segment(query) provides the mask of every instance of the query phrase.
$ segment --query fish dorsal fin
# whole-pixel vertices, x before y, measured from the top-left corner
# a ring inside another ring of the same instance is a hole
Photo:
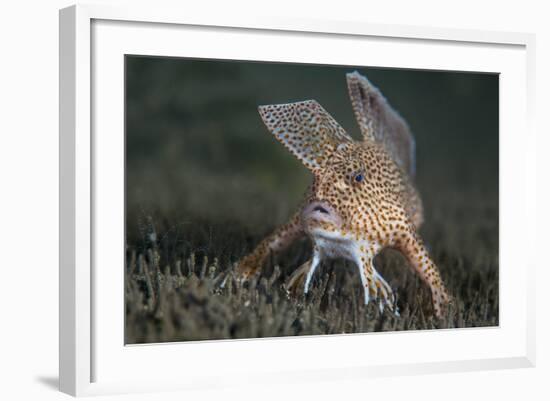
[[[356,72],[346,74],[349,95],[356,118],[365,141],[374,141],[382,145],[397,165],[401,168],[413,179],[415,172],[415,140],[405,120],[391,107],[378,88],[371,84],[367,78]]]
[[[259,113],[266,126],[279,141],[286,147],[309,169],[315,172],[323,169],[340,144],[352,142],[351,138],[329,113],[325,111],[319,103],[313,100],[309,100],[300,102],[259,106]]]

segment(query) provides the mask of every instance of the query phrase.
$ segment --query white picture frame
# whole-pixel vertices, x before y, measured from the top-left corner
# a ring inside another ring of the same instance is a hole
[[[535,134],[533,129],[534,73],[534,34],[491,32],[406,26],[375,25],[361,22],[282,19],[251,15],[231,19],[150,8],[114,8],[107,6],[79,5],[60,10],[60,390],[73,395],[85,395],[201,388],[241,385],[243,373],[258,382],[318,380],[409,374],[535,366],[534,262],[527,238],[512,237],[510,230],[535,230]],[[380,54],[384,57],[377,65],[391,67],[453,69],[501,73],[500,194],[501,301],[502,309],[499,328],[494,328],[338,336],[203,342],[124,347],[123,337],[117,337],[123,325],[122,287],[118,287],[123,271],[123,259],[117,256],[117,246],[123,252],[120,222],[123,163],[123,142],[120,129],[123,111],[121,56],[126,53],[177,56],[186,55],[230,58],[321,63],[329,61],[328,57],[340,64],[364,65],[361,57],[347,60],[346,41],[358,46],[374,46],[384,40],[384,47],[401,46],[398,52]],[[287,40],[328,46],[335,37],[343,48],[326,56],[306,51],[294,52]],[[265,54],[253,48],[254,35],[261,35],[262,40],[286,46],[287,53],[279,53],[273,46]],[[156,375],[143,378],[131,368],[138,362],[159,366]],[[202,42],[200,48],[178,48],[175,36],[190,35]],[[417,354],[401,345],[412,341],[417,345],[432,344],[433,353]],[[215,46],[222,34],[236,44],[230,49]],[[426,58],[407,59],[407,49],[426,53]],[[97,267],[105,265],[107,259],[116,267],[107,273]],[[262,366],[262,357],[276,358],[271,367]],[[345,350],[370,349],[368,359],[359,352],[341,352]],[[112,133],[108,140],[93,135],[107,130]],[[298,357],[287,369],[287,353]],[[201,361],[219,358],[215,368]],[[434,48],[438,53],[438,61],[429,60]],[[182,362],[182,355],[193,362],[192,368]],[[315,357],[318,349],[323,349],[324,360]],[[465,54],[461,63],[456,62],[457,54]],[[395,355],[377,351],[391,348]],[[514,265],[521,265],[521,271],[512,270]],[[223,363],[228,360],[242,360],[237,363]],[[106,221],[114,228],[107,231]],[[522,191],[513,191],[520,184]]]

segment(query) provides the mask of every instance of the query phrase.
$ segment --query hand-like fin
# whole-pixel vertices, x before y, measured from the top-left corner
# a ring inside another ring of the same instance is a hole
[[[374,141],[382,144],[397,165],[403,169],[412,178],[415,174],[415,140],[406,122],[390,105],[378,89],[369,82],[367,78],[356,72],[346,74],[349,94],[355,115],[365,141]]]
[[[339,144],[353,141],[339,124],[314,100],[308,100],[294,103],[259,106],[259,113],[266,126],[282,144],[290,150],[308,169],[315,171],[323,168]]]

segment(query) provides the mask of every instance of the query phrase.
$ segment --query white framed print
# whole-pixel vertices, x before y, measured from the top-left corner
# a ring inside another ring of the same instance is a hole
[[[533,129],[534,35],[518,33],[488,32],[252,16],[237,19],[143,8],[114,8],[81,4],[60,10],[60,388],[64,393],[83,395],[194,389],[264,383],[316,380],[535,366],[533,255],[527,234],[535,227],[535,135]]]

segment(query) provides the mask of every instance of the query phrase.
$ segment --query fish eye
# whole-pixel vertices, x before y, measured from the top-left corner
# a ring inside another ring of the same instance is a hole
[[[354,179],[355,182],[360,183],[364,180],[364,175],[360,172],[359,172],[355,174]]]

